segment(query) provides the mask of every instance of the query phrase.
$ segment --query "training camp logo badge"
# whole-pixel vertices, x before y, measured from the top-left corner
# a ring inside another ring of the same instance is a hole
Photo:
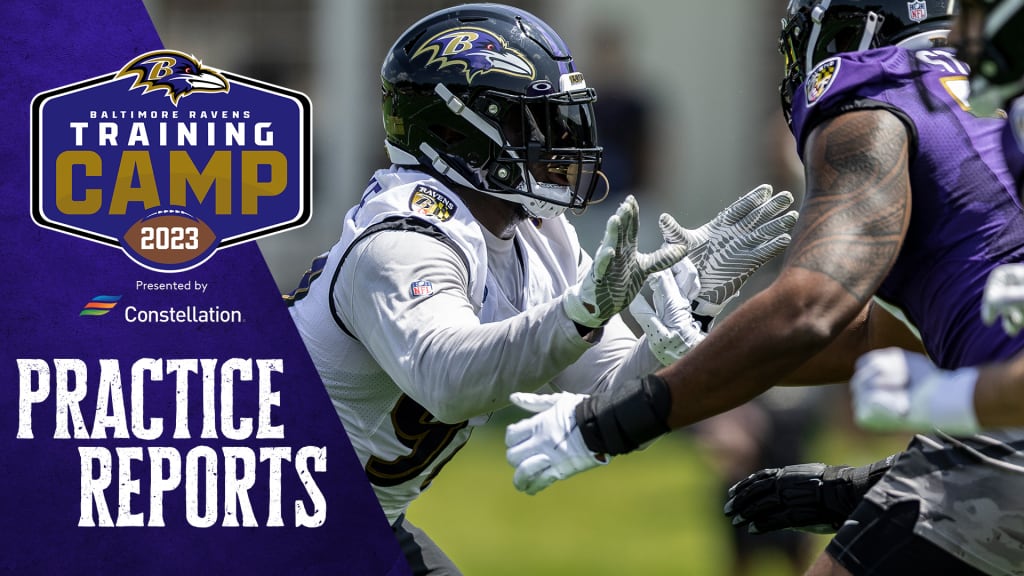
[[[209,259],[217,250],[304,225],[311,216],[311,161],[310,100],[301,93],[206,66],[196,57],[169,49],[142,54],[114,72],[37,94],[32,103],[32,218],[38,226],[120,248],[139,265],[164,273],[193,269]]]
[[[832,85],[840,69],[841,60],[837,58],[829,58],[818,64],[812,71],[805,82],[805,90],[807,106],[812,106],[824,96]]]
[[[456,204],[450,199],[439,191],[424,185],[418,185],[414,190],[409,201],[409,209],[422,216],[431,217],[435,218],[442,222],[450,220],[454,215],[457,209]]]
[[[410,57],[413,61],[423,56],[427,57],[424,67],[437,65],[440,70],[455,65],[464,71],[467,83],[471,84],[476,77],[483,74],[496,73],[533,80],[536,75],[535,68],[528,58],[516,49],[509,47],[505,39],[485,29],[467,26],[444,31],[425,41]]]

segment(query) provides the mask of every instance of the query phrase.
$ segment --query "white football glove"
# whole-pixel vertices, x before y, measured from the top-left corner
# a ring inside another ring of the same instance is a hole
[[[670,215],[663,213],[658,221],[667,245],[685,245],[689,256],[699,271],[701,289],[694,302],[694,313],[714,318],[721,312],[729,301],[738,295],[741,287],[753,273],[768,261],[784,251],[791,241],[790,232],[796,223],[799,213],[795,211],[784,212],[793,204],[793,197],[788,191],[774,194],[771,185],[764,184],[747,193],[717,215],[709,222],[694,230],[684,228]],[[678,265],[673,271],[679,273]]]
[[[686,256],[687,247],[683,245],[664,245],[654,252],[647,254],[637,252],[638,220],[638,204],[632,195],[627,197],[607,222],[605,235],[594,257],[591,270],[582,281],[568,290],[562,302],[569,318],[578,324],[592,328],[600,327],[613,316],[626,308],[639,292],[645,280],[650,274],[669,268]]]
[[[1024,264],[1007,264],[998,267],[990,274],[987,280],[984,292],[981,312],[983,321],[987,325],[993,325],[997,318],[1002,316],[1002,327],[1009,336],[1016,336],[1024,326]]]
[[[879,431],[927,431],[938,428],[951,434],[969,434],[977,432],[979,428],[973,405],[973,395],[978,376],[977,368],[963,368],[953,371],[940,370],[925,356],[898,348],[887,348],[870,352],[858,358],[856,371],[850,383],[853,398],[855,421],[862,427]]]
[[[603,455],[599,456],[588,449],[575,420],[575,407],[586,395],[564,392],[552,394],[513,393],[509,396],[512,403],[528,411],[538,413],[531,417],[509,425],[506,430],[507,461],[515,468],[513,483],[517,490],[533,495],[555,482],[596,466],[607,464],[610,460],[609,456]]]
[[[662,365],[667,366],[679,359],[704,339],[705,335],[702,331],[700,323],[695,320],[691,313],[690,299],[684,296],[688,290],[694,292],[699,288],[695,274],[685,274],[692,280],[685,286],[678,286],[671,271],[666,270],[650,276],[647,281],[652,291],[654,307],[652,307],[641,294],[630,304],[630,311],[646,335],[649,348]],[[684,266],[694,270],[687,259],[683,259]]]

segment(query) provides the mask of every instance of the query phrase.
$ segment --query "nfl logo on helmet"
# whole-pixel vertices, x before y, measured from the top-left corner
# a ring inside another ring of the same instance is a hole
[[[922,1],[908,2],[908,11],[910,20],[916,22],[921,22],[927,19],[928,15],[927,10],[927,4],[925,1],[921,0]]]

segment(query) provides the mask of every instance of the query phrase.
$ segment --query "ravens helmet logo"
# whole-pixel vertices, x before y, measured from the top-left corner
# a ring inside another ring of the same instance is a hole
[[[115,78],[136,76],[131,89],[143,87],[143,94],[159,90],[165,91],[168,97],[176,107],[180,99],[194,92],[229,92],[229,84],[226,78],[217,71],[205,67],[193,57],[177,51],[165,50],[151,52],[141,55],[124,66]]]
[[[534,66],[523,54],[509,46],[507,41],[495,34],[482,28],[462,27],[439,33],[422,44],[412,55],[413,60],[423,55],[429,55],[425,67],[437,63],[441,69],[453,66],[460,66],[465,73],[467,83],[472,83],[473,79],[482,74],[499,73],[522,78],[533,79],[536,74]]]

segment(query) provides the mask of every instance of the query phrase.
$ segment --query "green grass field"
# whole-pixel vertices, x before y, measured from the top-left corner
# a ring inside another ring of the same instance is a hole
[[[678,575],[723,576],[732,574],[732,554],[728,537],[728,522],[721,512],[725,495],[690,437],[678,433],[660,440],[645,451],[618,458],[608,466],[556,484],[533,497],[516,492],[511,483],[512,469],[504,460],[503,425],[495,423],[476,431],[468,445],[450,462],[426,494],[410,507],[409,519],[428,532],[468,576],[535,575]],[[816,443],[815,456],[830,463],[864,464],[903,447],[905,439],[848,436],[843,434],[826,434]],[[780,558],[769,556],[760,560],[754,574],[761,576],[783,576],[791,573]],[[822,549],[828,538],[816,536],[811,548]]]

